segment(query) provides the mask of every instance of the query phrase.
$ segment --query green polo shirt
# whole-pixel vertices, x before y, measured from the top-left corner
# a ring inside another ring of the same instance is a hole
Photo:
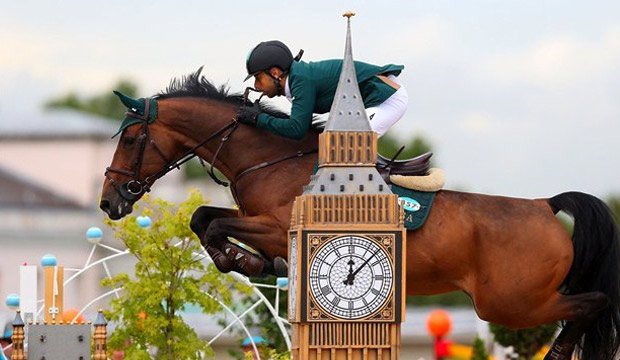
[[[265,129],[282,136],[295,139],[302,139],[311,126],[313,113],[323,114],[329,112],[334,98],[342,67],[342,60],[327,60],[316,62],[293,62],[289,71],[288,80],[290,90],[293,98],[292,103],[291,114],[289,118],[278,118],[262,113],[258,116],[257,127]],[[355,61],[356,76],[365,107],[367,108],[379,105],[392,95],[396,90],[375,76],[378,75],[399,75],[405,66],[392,64],[381,66]]]

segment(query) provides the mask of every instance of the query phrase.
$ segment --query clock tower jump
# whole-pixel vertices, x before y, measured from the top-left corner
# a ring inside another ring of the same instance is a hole
[[[324,131],[319,138],[319,169],[294,204],[289,235],[289,317],[293,330],[292,352],[294,360],[399,360],[400,325],[405,319],[405,234],[403,209],[399,206],[398,197],[392,193],[375,168],[377,157],[377,135],[372,131],[366,114],[356,78],[351,45],[350,18],[355,14],[347,12],[347,33],[343,65],[336,93]]]

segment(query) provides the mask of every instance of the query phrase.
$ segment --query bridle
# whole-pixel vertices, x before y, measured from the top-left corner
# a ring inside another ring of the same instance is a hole
[[[133,166],[133,172],[121,169],[109,167],[106,168],[105,176],[120,196],[130,202],[135,202],[146,192],[150,192],[150,186],[158,179],[175,169],[180,169],[181,165],[197,156],[204,167],[203,160],[196,154],[196,150],[215,138],[221,135],[220,142],[211,161],[208,173],[217,184],[225,187],[229,185],[242,213],[244,209],[235,187],[237,181],[249,173],[293,158],[299,157],[318,152],[316,148],[297,152],[269,161],[260,163],[244,170],[238,174],[230,184],[218,178],[214,171],[214,164],[223,146],[228,140],[234,131],[238,128],[239,124],[235,117],[230,122],[202,141],[197,144],[175,160],[171,161],[167,158],[150,135],[148,118],[150,109],[150,98],[145,103],[144,115],[140,115],[132,111],[127,111],[124,115],[140,120],[142,124],[142,134],[138,137],[139,143],[139,151],[138,156]],[[166,163],[160,171],[141,180],[139,176],[142,165],[147,144],[151,144]],[[120,184],[110,177],[109,173],[117,173],[130,178],[127,182]],[[243,98],[247,99],[248,90],[247,88]]]
[[[125,115],[142,121],[142,134],[138,137],[139,145],[139,153],[133,165],[133,172],[122,169],[107,167],[106,169],[105,176],[120,196],[124,199],[131,202],[137,201],[143,193],[150,191],[150,186],[158,179],[175,169],[180,169],[180,165],[198,156],[195,151],[219,135],[224,134],[221,138],[219,145],[210,164],[209,174],[218,185],[228,186],[228,183],[219,179],[213,170],[213,165],[222,147],[234,130],[238,127],[239,123],[234,119],[223,127],[201,142],[197,144],[175,160],[171,161],[167,158],[150,135],[148,119],[150,108],[150,98],[145,103],[144,115],[140,115],[132,111],[127,111]],[[165,164],[161,170],[154,174],[141,179],[139,177],[147,144],[152,145],[156,151],[164,160]],[[109,173],[117,173],[131,178],[126,182],[121,184],[110,177]]]

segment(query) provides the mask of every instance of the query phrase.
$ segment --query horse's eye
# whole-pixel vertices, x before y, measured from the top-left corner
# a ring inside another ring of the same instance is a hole
[[[125,137],[123,140],[125,146],[128,147],[132,146],[135,142],[136,138],[134,137]]]

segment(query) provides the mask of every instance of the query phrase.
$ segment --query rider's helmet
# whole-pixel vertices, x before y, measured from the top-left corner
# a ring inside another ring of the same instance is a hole
[[[272,40],[260,43],[250,50],[246,59],[246,66],[248,74],[244,81],[246,81],[250,78],[258,73],[269,69],[275,66],[287,73],[294,59],[290,50],[283,42],[276,40]]]

